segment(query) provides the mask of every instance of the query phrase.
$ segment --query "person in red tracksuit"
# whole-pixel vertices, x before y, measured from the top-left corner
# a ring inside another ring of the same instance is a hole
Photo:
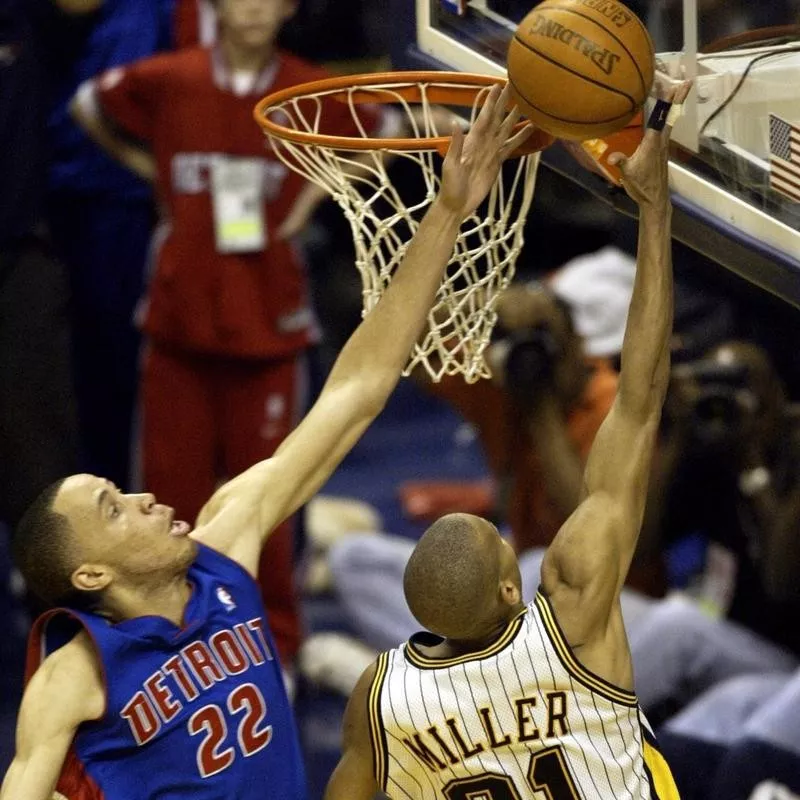
[[[274,41],[281,26],[296,10],[295,0],[218,0],[219,40],[210,48],[190,48],[109,71],[80,88],[72,105],[74,116],[99,143],[134,170],[155,180],[163,217],[153,243],[152,279],[140,319],[147,338],[141,386],[143,479],[146,488],[176,507],[179,516],[192,520],[220,480],[270,456],[292,428],[302,407],[303,355],[316,333],[303,262],[292,240],[323,194],[287,168],[272,152],[252,116],[255,102],[270,92],[326,76],[324,71],[275,48]],[[283,663],[288,667],[300,644],[297,603],[292,577],[293,539],[290,524],[270,539],[262,558],[262,592]],[[342,135],[355,132],[347,105],[332,102],[325,110],[327,131]]]

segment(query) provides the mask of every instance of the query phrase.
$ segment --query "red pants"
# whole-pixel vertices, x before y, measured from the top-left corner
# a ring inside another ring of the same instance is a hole
[[[144,486],[161,501],[176,508],[176,517],[192,522],[221,480],[231,478],[258,462],[271,456],[299,419],[305,388],[304,358],[300,357],[267,362],[199,356],[164,348],[151,342],[146,350],[142,380],[142,462]],[[293,578],[294,525],[288,520],[273,533],[262,553],[258,579],[274,638],[284,664],[291,664],[301,644],[298,602]]]

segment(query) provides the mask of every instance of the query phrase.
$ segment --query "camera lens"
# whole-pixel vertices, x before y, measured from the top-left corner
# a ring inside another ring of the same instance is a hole
[[[539,384],[552,378],[559,351],[557,343],[551,331],[545,326],[538,326],[512,337],[505,365],[506,384],[512,392],[523,398],[532,394]]]

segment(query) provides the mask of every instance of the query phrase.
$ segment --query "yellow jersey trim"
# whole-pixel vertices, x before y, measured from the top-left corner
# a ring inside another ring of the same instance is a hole
[[[573,678],[597,694],[615,703],[631,707],[638,707],[638,700],[634,693],[617,687],[591,672],[582,665],[574,655],[559,626],[547,597],[539,591],[534,600],[550,639],[563,666]]]
[[[461,656],[448,659],[439,659],[427,657],[418,651],[410,641],[404,647],[405,658],[414,666],[421,669],[443,669],[474,661],[481,660],[495,655],[504,649],[515,639],[523,624],[527,608],[520,611],[518,615],[512,620],[497,640],[483,650]]]
[[[388,765],[388,748],[384,728],[382,724],[381,709],[380,703],[383,685],[388,670],[389,652],[383,652],[378,659],[375,675],[370,686],[367,699],[369,728],[373,757],[373,769],[376,780],[382,791],[385,789]]]
[[[679,793],[670,769],[662,754],[643,738],[643,756],[645,764],[650,773],[655,794],[654,800],[680,800]]]

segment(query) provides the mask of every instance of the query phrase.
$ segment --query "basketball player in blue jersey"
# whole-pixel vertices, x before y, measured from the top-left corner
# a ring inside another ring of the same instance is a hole
[[[462,222],[486,196],[505,158],[530,135],[530,125],[511,135],[518,114],[506,114],[509,95],[495,86],[469,134],[456,129],[444,166],[440,191],[421,224],[388,291],[344,347],[315,406],[271,459],[256,465],[219,489],[201,511],[194,531],[150,495],[124,495],[110,482],[92,475],[75,475],[50,488],[34,503],[16,534],[16,557],[30,587],[51,604],[66,607],[41,617],[33,629],[29,677],[19,716],[16,753],[0,792],[2,800],[49,800],[54,790],[70,800],[120,800],[190,798],[197,800],[301,800],[306,794],[298,740],[255,578],[261,549],[270,532],[316,492],[385,404],[423,327]]]
[[[403,585],[410,610],[428,632],[414,635],[406,645],[382,655],[363,674],[350,699],[344,722],[344,753],[325,794],[326,800],[371,800],[378,789],[407,800],[519,800],[532,797],[554,800],[675,800],[678,792],[633,694],[633,670],[620,607],[620,595],[635,549],[643,514],[651,460],[669,376],[673,305],[668,172],[669,110],[672,102],[681,103],[690,89],[689,83],[662,91],[642,143],[630,160],[619,158],[625,189],[639,206],[639,239],[636,280],[625,333],[619,389],[614,405],[597,435],[586,466],[582,502],[558,533],[543,559],[540,590],[530,606],[522,602],[520,572],[514,552],[490,522],[468,514],[451,514],[435,522],[421,538],[407,565]]]

